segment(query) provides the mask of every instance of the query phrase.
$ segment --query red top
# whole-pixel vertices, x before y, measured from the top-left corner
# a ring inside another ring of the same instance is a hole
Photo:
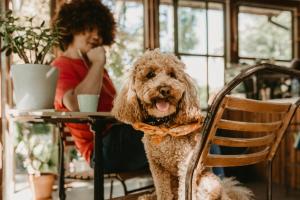
[[[65,93],[69,90],[74,88],[84,79],[88,72],[88,68],[86,67],[84,62],[80,59],[74,59],[62,56],[60,56],[53,61],[52,65],[58,68],[59,72],[59,77],[57,83],[55,99],[54,105],[56,110],[63,111],[69,111],[63,104],[63,97]],[[87,124],[67,123],[66,125],[70,130],[75,142],[76,146],[80,152],[89,163],[90,161],[90,157],[93,150],[93,134],[90,130],[90,128]],[[116,93],[114,86],[106,70],[104,70],[102,87],[100,95],[100,100],[98,106],[98,111],[107,112],[111,111],[113,104],[113,100]]]

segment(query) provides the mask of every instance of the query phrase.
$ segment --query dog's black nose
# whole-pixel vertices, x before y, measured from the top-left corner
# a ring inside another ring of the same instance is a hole
[[[168,96],[170,93],[170,88],[168,87],[161,87],[159,91],[160,91],[160,93],[164,96]]]

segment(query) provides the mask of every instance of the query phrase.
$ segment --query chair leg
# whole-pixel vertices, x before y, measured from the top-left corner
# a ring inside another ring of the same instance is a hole
[[[118,179],[121,183],[124,191],[124,194],[127,195],[128,193],[127,187],[124,180]]]
[[[64,183],[65,170],[64,167],[64,149],[63,133],[63,128],[62,124],[59,124],[59,199],[61,200],[65,200],[66,198]]]
[[[113,193],[113,186],[114,180],[112,178],[110,185],[110,199],[112,199]]]
[[[268,161],[267,164],[267,198],[268,200],[272,200],[272,161]]]

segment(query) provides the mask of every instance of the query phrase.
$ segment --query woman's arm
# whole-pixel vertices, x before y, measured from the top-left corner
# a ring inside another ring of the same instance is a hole
[[[106,63],[105,51],[103,47],[97,47],[95,48],[90,50],[87,54],[88,59],[91,64],[90,65],[88,73],[84,79],[74,88],[66,92],[63,97],[63,103],[65,107],[71,111],[77,111],[79,110],[78,106],[77,97],[78,94],[100,94],[100,92],[102,87],[102,83],[105,61]]]

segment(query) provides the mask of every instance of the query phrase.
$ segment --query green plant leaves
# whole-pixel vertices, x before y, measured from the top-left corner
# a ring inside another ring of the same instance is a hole
[[[25,17],[25,22],[20,23],[20,18],[13,16],[13,12],[10,10],[0,17],[0,35],[3,42],[3,47],[0,52],[5,52],[6,56],[10,56],[12,53],[16,53],[25,63],[31,63],[44,64],[48,62],[44,60],[47,54],[48,54],[52,47],[56,45],[60,45],[59,41],[61,37],[59,28],[55,26],[52,28],[46,27],[44,20],[38,25],[34,25],[35,17]]]
[[[18,135],[16,139],[17,145],[15,146],[16,150],[15,150],[18,155],[22,157],[24,166],[30,174],[43,173],[55,173],[57,169],[58,157],[58,145],[53,141],[51,129],[51,125],[43,123],[36,124],[24,123],[17,123],[15,128]]]

